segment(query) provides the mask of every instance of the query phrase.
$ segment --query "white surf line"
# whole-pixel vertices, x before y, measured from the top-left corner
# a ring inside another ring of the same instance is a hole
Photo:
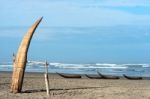
[[[121,69],[125,69],[129,67],[58,67],[61,68],[68,68],[72,69],[70,68],[75,69],[80,69],[84,68],[89,69],[102,68],[110,68]]]

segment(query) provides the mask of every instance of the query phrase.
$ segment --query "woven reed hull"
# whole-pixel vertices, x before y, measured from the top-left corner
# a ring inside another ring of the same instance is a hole
[[[31,40],[33,35],[35,31],[42,19],[41,17],[40,19],[35,22],[28,31],[25,35],[20,45],[16,56],[14,62],[13,66],[14,64],[14,66],[12,78],[11,88],[11,92],[16,93],[21,92],[22,88],[23,81],[25,69],[26,68],[27,56],[28,51]]]
[[[104,79],[121,79],[117,76],[110,76],[104,75],[99,72],[97,72],[99,76],[103,78]]]
[[[86,77],[90,79],[102,79],[102,77],[98,76],[90,76],[86,74],[85,75]]]
[[[64,78],[81,78],[81,75],[71,75],[58,73],[57,74]]]
[[[143,77],[138,77],[128,76],[124,74],[123,75],[124,77],[131,80],[141,80],[142,78]]]

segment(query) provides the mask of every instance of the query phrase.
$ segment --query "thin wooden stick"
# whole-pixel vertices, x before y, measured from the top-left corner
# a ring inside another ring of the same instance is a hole
[[[13,59],[13,64],[14,64],[16,56],[13,52],[13,57],[12,61]]]
[[[49,96],[49,92],[50,94],[49,89],[49,83],[48,70],[48,64],[46,60],[45,65],[45,75],[44,73],[45,78],[46,90],[48,98]]]

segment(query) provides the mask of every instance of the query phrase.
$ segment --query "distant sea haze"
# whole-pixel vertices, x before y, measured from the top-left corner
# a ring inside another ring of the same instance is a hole
[[[105,63],[149,63],[150,57],[149,50],[150,52],[150,42],[149,38],[150,34],[150,30],[149,26],[145,27],[131,26],[113,26],[81,27],[43,27],[41,26],[36,30],[31,43],[28,54],[28,59],[39,60],[46,60],[54,62],[75,63],[98,63],[96,62]],[[10,27],[0,27],[0,41],[1,39],[0,45],[3,46],[0,50],[0,62],[7,61],[12,58],[12,54],[17,52],[20,43],[24,35],[27,31],[29,27],[30,26]]]

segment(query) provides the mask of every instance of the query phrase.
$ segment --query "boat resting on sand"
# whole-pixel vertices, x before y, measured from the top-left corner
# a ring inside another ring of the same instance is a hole
[[[102,79],[102,77],[98,76],[90,76],[86,74],[85,75],[86,77],[90,79]]]
[[[144,78],[140,77],[130,76],[128,76],[124,74],[123,75],[126,79],[133,80],[142,80]]]
[[[104,75],[99,72],[97,72],[100,77],[102,77],[102,79],[121,79],[117,76],[105,75]]]
[[[57,73],[56,71],[56,75],[57,74],[60,76],[64,78],[81,78],[81,75],[73,74],[67,74]]]

